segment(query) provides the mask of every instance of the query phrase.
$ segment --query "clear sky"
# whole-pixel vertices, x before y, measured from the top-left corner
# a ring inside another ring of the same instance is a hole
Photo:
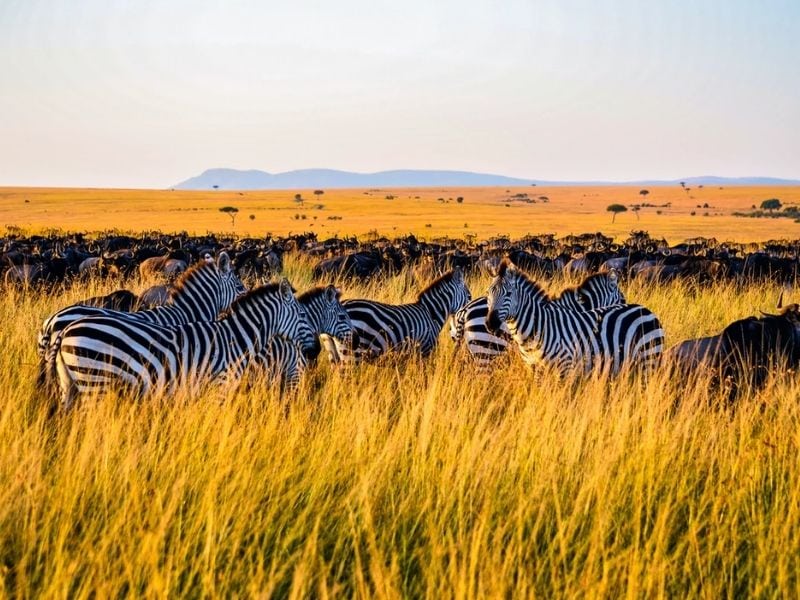
[[[276,172],[301,168],[325,167],[366,172],[397,168],[461,169],[540,179],[617,180],[703,175],[800,177],[800,0],[496,0],[291,1],[249,0],[0,0],[0,184],[165,187],[212,167],[255,168]]]

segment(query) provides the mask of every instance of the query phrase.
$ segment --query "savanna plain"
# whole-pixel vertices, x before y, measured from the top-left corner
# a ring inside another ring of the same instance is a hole
[[[34,390],[36,332],[46,314],[75,301],[125,286],[139,292],[150,282],[94,280],[43,293],[8,287],[0,300],[0,554],[1,594],[10,597],[208,596],[393,598],[398,597],[800,597],[800,386],[795,375],[773,378],[762,391],[746,391],[732,408],[703,374],[677,375],[666,364],[651,377],[561,379],[551,372],[531,372],[513,355],[484,377],[444,334],[432,357],[397,356],[351,369],[336,369],[322,361],[304,379],[297,395],[287,400],[267,385],[231,392],[222,402],[216,393],[138,402],[111,395],[87,400],[69,414],[48,418],[47,400]],[[646,229],[673,242],[699,235],[742,241],[800,237],[794,219],[750,219],[731,214],[776,196],[786,205],[800,202],[798,188],[651,189],[645,202],[672,206],[621,213],[613,223],[605,205],[641,203],[637,188],[470,189],[457,190],[327,191],[297,203],[294,192],[160,192],[81,190],[0,190],[3,223],[29,229],[234,231],[242,235],[314,230],[319,234],[476,235],[602,232],[623,237],[632,229]],[[630,280],[620,284],[628,300],[648,307],[661,318],[669,344],[718,332],[732,320],[775,309],[780,285],[725,282],[701,285],[683,281],[658,284]],[[338,281],[345,298],[365,297],[390,302],[409,302],[426,283],[406,273],[366,283]],[[299,291],[316,284],[309,259],[288,253],[284,272]],[[467,278],[474,297],[485,292],[490,278],[475,274]],[[554,292],[577,281],[560,277],[541,282]],[[549,197],[536,203],[509,201],[519,192]],[[219,208],[229,204],[240,208],[234,224]]]

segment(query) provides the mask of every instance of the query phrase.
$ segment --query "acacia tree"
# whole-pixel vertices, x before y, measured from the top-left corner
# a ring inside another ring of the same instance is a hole
[[[639,196],[640,194],[644,200],[649,193],[649,190],[645,189],[641,189],[639,192]]]
[[[218,209],[223,213],[227,214],[231,219],[232,227],[235,227],[235,220],[236,216],[239,211],[239,209],[233,206],[225,206]]]
[[[776,198],[772,198],[770,199],[764,200],[761,204],[760,208],[763,210],[768,210],[772,212],[781,208],[782,204],[780,200]]]
[[[323,195],[325,193],[324,190],[318,189],[313,191],[313,194],[319,198],[319,196]]]
[[[612,213],[612,225],[615,221],[615,218],[617,213],[627,212],[627,207],[621,204],[612,204],[607,207],[607,211]]]

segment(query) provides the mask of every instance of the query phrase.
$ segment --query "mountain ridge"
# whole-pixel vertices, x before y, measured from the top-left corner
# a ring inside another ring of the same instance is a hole
[[[452,170],[425,170],[403,169],[382,171],[371,173],[362,173],[330,169],[302,169],[279,173],[271,173],[258,169],[243,170],[224,168],[211,168],[172,187],[181,190],[206,190],[211,189],[234,190],[262,190],[319,188],[326,189],[392,187],[431,187],[532,186],[653,185],[678,185],[682,182],[688,185],[800,185],[800,180],[769,177],[723,177],[708,175],[669,180],[649,179],[629,181],[556,181],[518,178],[492,174]]]

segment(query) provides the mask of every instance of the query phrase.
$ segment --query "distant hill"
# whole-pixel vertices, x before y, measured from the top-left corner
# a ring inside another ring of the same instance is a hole
[[[800,180],[793,180],[764,177],[731,178],[710,176],[690,177],[674,180],[647,180],[623,182],[599,181],[552,181],[514,178],[498,175],[459,171],[417,170],[395,170],[372,173],[359,173],[327,169],[306,169],[274,174],[258,170],[241,170],[218,168],[207,170],[174,186],[177,190],[201,190],[218,189],[227,190],[294,189],[319,188],[323,189],[346,188],[441,187],[555,185],[563,186],[600,185],[677,185],[682,181],[689,185],[800,185]]]

